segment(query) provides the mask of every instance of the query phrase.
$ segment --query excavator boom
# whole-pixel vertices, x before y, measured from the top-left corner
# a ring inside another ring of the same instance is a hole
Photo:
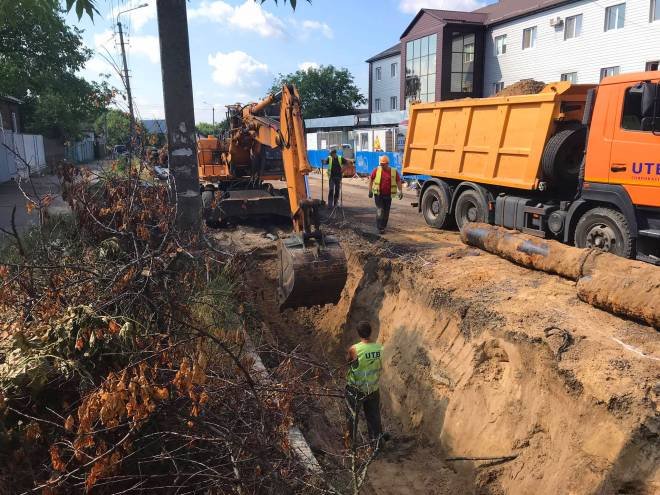
[[[292,215],[293,233],[279,242],[280,277],[279,292],[281,309],[337,303],[347,278],[346,259],[343,250],[336,239],[323,233],[320,227],[319,211],[322,201],[310,199],[306,177],[312,169],[308,161],[300,98],[294,85],[285,85],[280,92],[269,95],[261,101],[243,106],[237,104],[228,107],[229,131],[222,139],[211,137],[200,139],[198,147],[198,159],[205,215],[208,224],[221,224],[223,220],[262,215]],[[286,189],[277,190],[268,181],[282,178],[286,179]],[[279,104],[279,119],[272,114],[276,111]]]
[[[280,270],[280,309],[337,303],[347,279],[347,267],[345,254],[336,238],[324,234],[320,228],[319,209],[323,202],[309,198],[306,176],[312,169],[308,161],[300,100],[297,90],[293,85],[287,85],[282,88],[280,112],[280,136],[284,169],[292,215],[294,233],[289,237],[281,240],[279,246]]]

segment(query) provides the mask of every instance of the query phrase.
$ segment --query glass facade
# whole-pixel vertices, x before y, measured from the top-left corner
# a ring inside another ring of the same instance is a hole
[[[428,36],[406,43],[406,73],[405,88],[406,102],[411,101],[417,101],[428,102],[435,101],[436,73],[436,58],[437,34]]]
[[[474,67],[475,45],[475,34],[453,33],[452,36],[451,48],[452,52],[451,57],[451,69],[450,92],[455,93],[472,93],[474,86]]]

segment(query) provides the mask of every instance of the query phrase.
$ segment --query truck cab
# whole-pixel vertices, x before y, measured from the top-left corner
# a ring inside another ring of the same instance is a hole
[[[622,75],[604,79],[598,88],[590,95],[592,112],[585,115],[585,121],[588,125],[588,137],[585,159],[584,175],[580,199],[573,204],[571,214],[575,244],[580,247],[598,247],[606,249],[614,243],[623,243],[624,256],[635,254],[638,259],[658,264],[660,260],[660,108],[659,96],[660,71]]]

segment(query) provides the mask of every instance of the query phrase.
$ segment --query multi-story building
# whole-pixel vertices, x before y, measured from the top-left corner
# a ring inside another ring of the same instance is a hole
[[[401,56],[400,43],[397,44],[367,60],[369,64],[369,113],[376,113],[400,110],[400,102]]]
[[[525,78],[551,82],[563,79],[579,83],[596,83],[605,76],[626,72],[657,70],[660,59],[660,0],[502,0],[472,12],[462,12],[428,9],[421,10],[400,37],[400,44],[368,60],[370,73],[370,106],[373,113],[388,110],[385,98],[394,91],[392,80],[383,81],[398,49],[400,67],[398,104],[403,111],[410,100],[437,101],[456,98],[489,96],[505,86]],[[374,81],[377,69],[382,79]]]

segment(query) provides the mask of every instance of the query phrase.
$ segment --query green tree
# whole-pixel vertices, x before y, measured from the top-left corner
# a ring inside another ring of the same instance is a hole
[[[328,117],[351,114],[355,111],[358,105],[366,103],[366,99],[355,85],[353,75],[346,69],[338,69],[331,65],[303,70],[299,70],[294,73],[278,76],[271,87],[271,92],[278,92],[284,84],[291,83],[297,87],[302,101],[303,113],[304,118]]]
[[[0,92],[23,99],[22,113],[24,125],[27,131],[43,134],[50,137],[74,138],[87,125],[91,124],[115,94],[106,83],[90,83],[76,75],[93,53],[83,45],[80,30],[66,25],[57,5],[48,8],[30,8],[31,1],[16,1],[3,4],[3,17],[0,28]]]
[[[225,120],[219,123],[214,124],[206,122],[201,122],[196,124],[196,129],[197,133],[205,136],[212,135],[217,135],[221,132],[228,129],[228,121]]]
[[[105,134],[107,129],[106,140],[107,146],[112,146],[120,144],[127,144],[129,140],[130,130],[130,119],[128,113],[115,109],[109,109],[98,117],[94,124],[94,129],[97,134]]]

